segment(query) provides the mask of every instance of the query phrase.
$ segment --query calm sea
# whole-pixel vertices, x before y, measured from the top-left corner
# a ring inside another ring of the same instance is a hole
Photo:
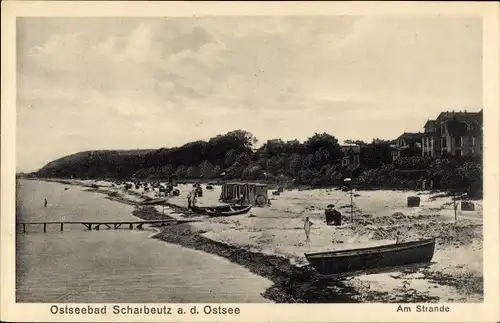
[[[27,234],[18,229],[17,235],[16,278],[16,302],[235,302],[268,302],[260,294],[271,285],[270,281],[254,274],[245,269],[222,258],[148,238],[154,232],[131,230],[113,230],[87,231],[83,225],[64,226],[64,232],[59,231],[59,225],[49,225],[45,234],[42,226],[29,226]],[[131,215],[133,207],[105,199],[102,194],[85,192],[85,188],[48,182],[21,180],[17,184],[17,221],[101,220],[138,220]],[[44,207],[45,197],[49,204]]]

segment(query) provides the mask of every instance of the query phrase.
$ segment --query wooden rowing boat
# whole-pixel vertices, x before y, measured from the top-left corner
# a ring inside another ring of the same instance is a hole
[[[305,255],[309,263],[322,275],[334,275],[348,272],[363,271],[368,271],[381,268],[402,266],[421,263],[429,263],[433,258],[435,246],[435,238],[421,240],[364,248],[314,253],[306,253]]]
[[[167,201],[169,199],[167,198],[157,198],[159,199],[154,199],[146,201],[140,202],[139,205],[156,205],[161,204]]]
[[[224,210],[228,210],[229,206],[230,205],[226,205],[208,206],[199,206],[193,205],[192,207],[191,205],[191,210],[195,213],[200,214],[204,214],[204,215],[208,214],[206,212],[207,209],[213,210],[220,209]]]
[[[206,207],[205,212],[208,216],[215,217],[220,217],[238,215],[244,214],[248,212],[249,212],[252,207],[252,205],[240,205],[236,206],[226,205],[228,206],[224,206],[213,208],[207,208]]]

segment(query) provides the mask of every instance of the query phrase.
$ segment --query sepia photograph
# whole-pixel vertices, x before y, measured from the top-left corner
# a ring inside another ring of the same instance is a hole
[[[498,152],[498,137],[488,143],[485,125],[498,114],[485,104],[484,20],[480,15],[445,15],[293,14],[219,14],[107,16],[15,16],[14,105],[15,185],[12,189],[14,212],[11,225],[15,277],[13,294],[15,304],[46,304],[45,314],[170,314],[169,303],[200,303],[200,314],[240,314],[240,307],[217,305],[223,303],[284,304],[393,304],[392,312],[451,312],[454,304],[485,304],[485,204],[491,198],[485,185],[487,152]]]

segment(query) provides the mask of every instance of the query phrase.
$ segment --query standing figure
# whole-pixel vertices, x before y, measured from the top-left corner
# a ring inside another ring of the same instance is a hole
[[[310,242],[310,235],[311,225],[313,224],[309,219],[309,217],[306,217],[304,221],[304,228],[306,236],[306,242]]]
[[[192,194],[190,191],[187,196],[188,204],[188,209],[191,209],[192,201]]]
[[[48,203],[46,197],[44,200],[44,207],[48,207],[47,206]]]
[[[197,197],[197,190],[195,189],[192,194],[192,205],[195,206]]]

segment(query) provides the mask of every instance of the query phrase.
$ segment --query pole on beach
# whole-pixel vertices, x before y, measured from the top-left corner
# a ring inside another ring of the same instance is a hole
[[[454,213],[455,223],[457,220],[457,203],[456,199],[455,190],[453,190],[453,201]]]
[[[354,212],[353,207],[353,195],[352,188],[351,186],[350,196],[351,212],[351,223],[353,220],[353,216]]]

